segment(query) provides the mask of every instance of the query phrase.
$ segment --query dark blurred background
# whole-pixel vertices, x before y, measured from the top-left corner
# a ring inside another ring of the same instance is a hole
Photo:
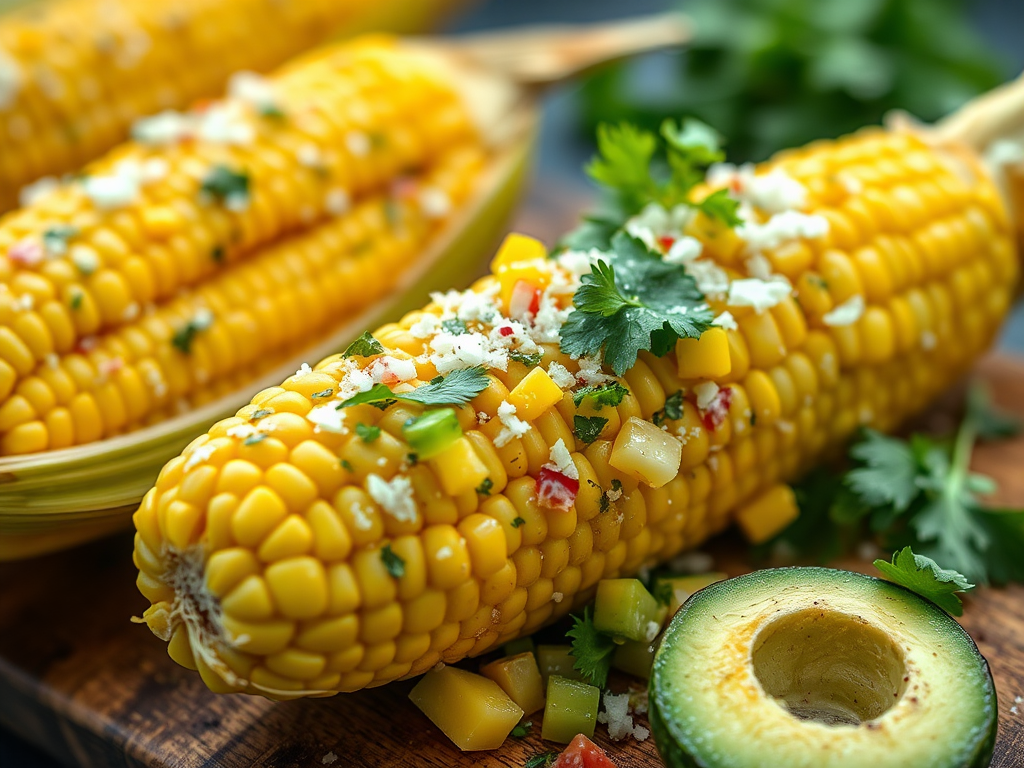
[[[681,7],[694,17],[702,31],[689,52],[654,54],[625,66],[603,71],[588,81],[558,88],[546,98],[543,130],[534,182],[536,192],[582,199],[593,193],[580,169],[594,151],[589,137],[598,121],[627,119],[656,125],[664,115],[695,114],[729,137],[728,151],[734,160],[761,160],[777,148],[840,134],[877,121],[891,108],[901,107],[924,119],[933,120],[979,92],[1024,70],[1024,0],[627,0],[481,0],[450,25],[455,33],[532,23],[600,21]],[[0,768],[57,768],[56,764],[9,733],[0,731]],[[1024,309],[1018,306],[1001,339],[1001,348],[1024,354]]]

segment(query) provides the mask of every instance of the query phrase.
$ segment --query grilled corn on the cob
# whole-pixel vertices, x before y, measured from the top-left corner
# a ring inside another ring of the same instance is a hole
[[[37,179],[71,172],[126,138],[133,120],[160,110],[183,108],[196,99],[217,95],[233,73],[249,70],[264,72],[333,35],[372,28],[412,31],[426,25],[452,2],[448,0],[385,0],[376,3],[365,0],[182,0],[171,4],[144,0],[52,0],[0,18],[0,212],[15,206],[21,188]],[[38,189],[53,184],[49,178]],[[32,198],[32,188],[22,198]]]
[[[1006,311],[1017,274],[1016,255],[1004,206],[992,182],[970,157],[930,147],[913,135],[873,131],[784,154],[755,172],[720,168],[712,176],[751,204],[745,226],[735,231],[702,215],[648,209],[626,227],[697,277],[718,324],[659,358],[647,352],[619,379],[593,358],[572,359],[559,346],[559,329],[568,317],[574,291],[595,255],[573,252],[547,261],[540,243],[514,237],[500,250],[489,276],[465,293],[450,293],[374,334],[383,347],[352,358],[334,356],[254,397],[251,404],[200,437],[167,466],[135,515],[138,587],[152,603],[143,618],[178,663],[195,668],[214,691],[243,691],[284,698],[355,690],[422,673],[436,664],[476,655],[549,622],[591,599],[597,580],[626,575],[694,546],[735,519],[757,541],[788,523],[796,509],[786,483],[839,447],[860,424],[891,429],[949,383],[987,346]],[[416,457],[423,406],[406,398],[441,375],[480,365],[486,369],[485,387],[449,418],[433,409],[432,424],[448,421],[446,443]],[[385,382],[399,400],[337,407],[375,382]]]

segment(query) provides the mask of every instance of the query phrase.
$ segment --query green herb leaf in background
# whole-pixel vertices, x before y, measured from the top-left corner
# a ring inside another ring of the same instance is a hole
[[[893,554],[891,563],[881,559],[874,560],[874,565],[887,578],[917,593],[936,604],[952,615],[961,616],[963,612],[962,602],[954,593],[970,591],[975,585],[968,582],[964,576],[956,571],[943,569],[933,559],[914,553],[909,546]]]

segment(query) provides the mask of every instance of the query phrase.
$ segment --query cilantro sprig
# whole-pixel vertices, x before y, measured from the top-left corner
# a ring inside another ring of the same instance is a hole
[[[567,355],[578,356],[603,354],[604,361],[620,377],[633,366],[640,350],[648,350],[659,356],[666,355],[680,338],[697,338],[710,326],[714,316],[693,280],[680,265],[669,264],[650,251],[642,241],[621,232],[612,238],[612,251],[594,265],[590,274],[584,275],[573,299],[575,308],[562,328],[561,348]]]
[[[961,616],[963,612],[963,604],[957,594],[971,590],[975,585],[967,581],[966,577],[954,570],[943,569],[931,558],[914,553],[911,547],[907,546],[893,554],[891,562],[880,559],[874,561],[875,567],[887,578],[923,596],[954,616]]]
[[[346,358],[355,356],[368,357],[384,353],[384,346],[368,331],[362,334],[349,345],[341,355]]]
[[[489,386],[486,370],[482,365],[477,367],[452,371],[448,376],[439,376],[424,385],[405,393],[394,393],[387,385],[379,384],[340,403],[336,408],[341,409],[362,404],[385,404],[395,401],[409,402],[424,405],[464,405]]]
[[[993,411],[983,390],[975,388],[969,391],[966,412],[954,435],[944,439],[916,433],[905,440],[865,429],[848,452],[852,466],[838,481],[825,470],[814,473],[796,489],[802,516],[777,539],[802,554],[816,554],[826,560],[840,553],[846,543],[859,539],[866,530],[888,548],[912,546],[914,551],[960,573],[973,583],[1024,582],[1024,510],[1003,510],[986,507],[979,498],[996,490],[994,480],[969,470],[974,446],[979,439],[998,439],[1014,432],[1014,421]]]
[[[578,670],[589,683],[603,689],[606,685],[611,666],[612,656],[616,648],[615,640],[607,635],[601,633],[595,628],[589,607],[584,609],[582,618],[573,614],[573,627],[566,632],[566,636],[571,639],[571,655],[575,658],[574,669]]]

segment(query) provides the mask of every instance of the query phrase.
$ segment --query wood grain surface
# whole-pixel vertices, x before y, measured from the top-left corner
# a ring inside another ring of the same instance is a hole
[[[412,682],[323,699],[278,703],[247,696],[217,696],[208,692],[196,674],[178,667],[148,630],[129,621],[148,604],[135,590],[130,537],[126,535],[36,560],[0,565],[0,723],[71,766],[150,766],[162,768],[318,768],[322,766],[478,768],[521,767],[529,756],[559,747],[539,740],[539,713],[532,734],[524,740],[509,739],[504,749],[491,753],[459,753],[406,698]],[[1011,712],[1016,696],[1024,696],[1024,587],[981,590],[968,599],[963,622],[992,666],[999,695],[1000,729],[993,767],[1024,767],[1024,715]],[[980,448],[975,467],[995,477],[1001,485],[999,503],[1024,506],[1024,442],[1023,438]],[[1024,360],[993,356],[979,364],[978,374],[990,383],[998,403],[1024,416]],[[611,744],[601,726],[596,740],[608,749],[621,768],[661,765],[652,742]],[[710,546],[720,565],[734,575],[747,569],[739,540],[727,537]],[[612,686],[624,690],[628,680],[618,677]]]

